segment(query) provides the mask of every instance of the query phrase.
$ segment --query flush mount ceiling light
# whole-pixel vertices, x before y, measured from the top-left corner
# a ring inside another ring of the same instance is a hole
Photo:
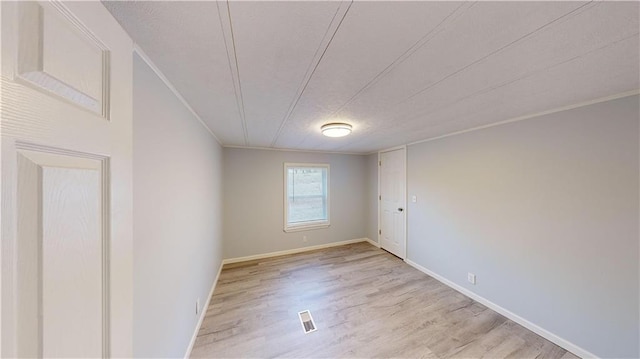
[[[342,137],[348,135],[352,132],[352,125],[345,123],[328,123],[321,127],[322,134],[328,137]]]

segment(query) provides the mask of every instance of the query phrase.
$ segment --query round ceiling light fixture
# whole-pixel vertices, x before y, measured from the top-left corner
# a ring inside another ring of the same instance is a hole
[[[328,137],[341,137],[349,135],[352,131],[352,125],[345,123],[328,123],[321,127],[322,134]]]

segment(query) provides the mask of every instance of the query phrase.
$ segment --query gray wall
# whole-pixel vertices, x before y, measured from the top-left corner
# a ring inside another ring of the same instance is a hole
[[[366,220],[365,213],[367,184],[365,156],[303,152],[229,148],[224,148],[223,162],[224,194],[224,258],[234,258],[361,238],[366,237],[365,226]],[[331,226],[327,228],[287,233],[283,232],[283,162],[330,163],[330,216]],[[303,236],[307,236],[308,241],[303,243]]]
[[[135,54],[134,59],[133,117],[134,239],[134,356],[139,357],[184,357],[198,319],[195,312],[196,297],[204,305],[221,262],[222,250],[221,216],[222,194],[221,183],[222,149],[213,138],[145,63]]]
[[[366,236],[374,242],[378,242],[378,153],[367,155],[366,158],[366,178],[365,183],[367,184],[366,197],[366,206],[365,210],[366,220]]]
[[[634,96],[409,146],[408,151],[408,196],[417,195],[418,203],[409,203],[408,222],[408,255],[409,259],[557,335],[601,357],[640,357],[638,343],[639,335],[639,112],[638,97]],[[466,282],[467,271],[477,274],[477,286]]]

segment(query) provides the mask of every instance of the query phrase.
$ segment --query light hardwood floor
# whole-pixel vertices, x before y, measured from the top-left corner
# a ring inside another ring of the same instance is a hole
[[[571,353],[411,267],[396,257],[363,241],[355,244],[284,256],[225,265],[223,269],[192,352],[192,357],[329,357],[333,358],[358,357],[469,358],[576,358]],[[311,312],[318,330],[305,335],[296,313],[307,309]]]

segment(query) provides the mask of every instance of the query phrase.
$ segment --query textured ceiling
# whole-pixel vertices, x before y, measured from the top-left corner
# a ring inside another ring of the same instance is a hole
[[[639,89],[639,2],[349,2],[139,2],[102,2],[221,141],[225,145],[365,153],[635,90]],[[321,124],[341,119],[354,125],[353,135],[342,138],[325,138],[319,132]]]

